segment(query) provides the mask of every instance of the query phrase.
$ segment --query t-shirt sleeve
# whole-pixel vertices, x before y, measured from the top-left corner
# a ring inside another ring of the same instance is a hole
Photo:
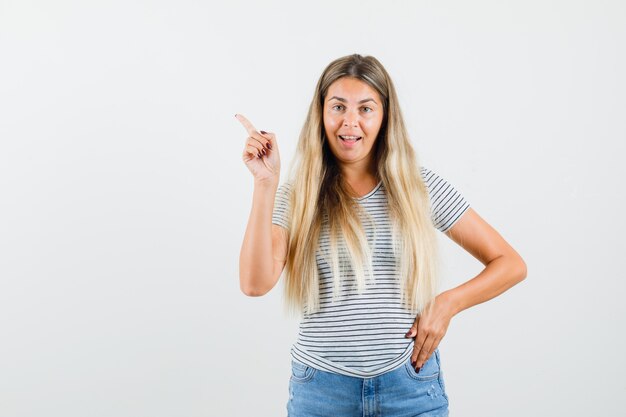
[[[283,227],[289,231],[290,211],[290,205],[289,194],[291,191],[291,187],[289,183],[284,183],[279,186],[276,192],[274,204],[274,208],[272,216],[272,223]]]
[[[435,227],[442,232],[448,231],[462,216],[470,207],[469,203],[459,191],[449,182],[431,170],[425,167],[421,167],[421,174],[427,186],[430,200],[431,210],[431,216]]]

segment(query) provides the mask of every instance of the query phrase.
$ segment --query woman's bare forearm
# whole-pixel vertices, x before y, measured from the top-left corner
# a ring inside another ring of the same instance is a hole
[[[272,215],[275,197],[278,186],[278,180],[265,180],[261,181],[255,181],[252,206],[240,254],[239,272],[240,278],[240,288],[246,295],[253,296],[264,295],[272,285],[272,280],[274,264],[272,242]]]
[[[514,253],[499,257],[493,260],[475,277],[453,289],[448,290],[442,294],[451,300],[454,315],[466,309],[489,300],[501,294],[526,278],[526,265],[522,258],[514,252]]]

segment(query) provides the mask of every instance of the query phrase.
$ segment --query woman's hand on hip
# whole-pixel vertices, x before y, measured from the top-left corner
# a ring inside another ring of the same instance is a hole
[[[265,180],[272,178],[278,181],[280,173],[280,160],[278,148],[275,135],[269,132],[257,131],[250,121],[248,121],[243,115],[237,114],[234,116],[239,120],[246,130],[248,134],[242,156],[244,162],[254,177],[256,181]]]
[[[411,362],[418,372],[423,365],[430,357],[435,350],[446,333],[448,327],[451,319],[454,315],[452,306],[443,293],[436,297],[430,309],[424,309],[423,313],[417,316],[413,325],[404,337],[411,337],[415,339],[413,352],[411,356]]]

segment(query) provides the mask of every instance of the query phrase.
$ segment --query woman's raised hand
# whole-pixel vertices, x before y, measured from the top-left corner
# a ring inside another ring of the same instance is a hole
[[[272,180],[279,181],[280,169],[280,158],[275,136],[272,132],[257,131],[253,125],[243,115],[237,114],[234,116],[239,120],[246,130],[248,135],[242,157],[244,162],[254,177],[255,181],[259,181]]]

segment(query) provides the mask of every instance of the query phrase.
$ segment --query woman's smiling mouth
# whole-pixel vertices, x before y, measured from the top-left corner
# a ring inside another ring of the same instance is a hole
[[[346,136],[339,135],[339,138],[345,142],[351,142],[353,143],[361,139],[363,138],[360,136],[350,136],[346,135]]]

